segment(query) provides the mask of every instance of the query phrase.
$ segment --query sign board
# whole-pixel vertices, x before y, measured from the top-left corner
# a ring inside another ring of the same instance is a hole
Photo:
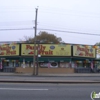
[[[19,56],[19,44],[7,44],[5,45],[0,45],[0,56]]]
[[[82,46],[78,45],[74,45],[76,46],[73,46],[73,56],[82,57],[84,57],[95,58],[96,56],[95,48]]]
[[[51,44],[39,44],[39,50],[38,48],[37,50],[38,46],[37,44],[36,46],[37,51],[38,49],[39,55],[44,56],[71,56],[71,45],[65,45]],[[33,56],[34,52],[34,44],[22,44],[21,47],[21,55],[24,56]]]

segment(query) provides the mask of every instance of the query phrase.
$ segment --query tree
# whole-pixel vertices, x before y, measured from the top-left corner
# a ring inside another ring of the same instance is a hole
[[[43,31],[39,32],[39,35],[36,36],[37,41],[40,41],[42,43],[61,43],[62,41],[62,39],[61,38],[56,36],[53,34]],[[24,38],[25,38],[26,43],[34,43],[34,38],[25,36]]]
[[[100,46],[100,42],[99,42],[94,45]]]

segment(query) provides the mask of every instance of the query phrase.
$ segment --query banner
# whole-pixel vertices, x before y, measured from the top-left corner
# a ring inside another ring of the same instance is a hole
[[[8,44],[4,45],[0,45],[0,56],[18,56],[19,54],[19,44]]]
[[[56,44],[58,45],[52,44],[40,44],[38,45],[40,46],[36,45],[36,50],[38,50],[38,54],[42,56],[71,56],[71,45],[60,45]],[[22,44],[21,47],[21,55],[24,56],[33,56],[34,52],[34,44]]]
[[[97,49],[89,47],[88,48],[84,46],[76,45],[78,46],[74,45],[76,46],[73,46],[73,56],[83,57],[87,57],[94,58],[96,57],[96,51],[95,50]]]

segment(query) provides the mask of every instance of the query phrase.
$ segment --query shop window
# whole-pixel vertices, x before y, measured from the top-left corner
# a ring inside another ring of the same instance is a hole
[[[42,68],[48,68],[50,64],[48,63],[39,63],[39,66]]]
[[[7,62],[7,66],[9,66],[9,62]]]
[[[17,67],[19,67],[19,63],[17,61],[16,66]]]
[[[91,66],[91,64],[89,63],[83,63],[83,66],[86,68],[90,68]]]
[[[9,66],[9,62],[3,62],[3,67],[8,67]]]
[[[69,63],[67,62],[60,62],[60,67],[62,68],[66,67],[65,68],[69,67]]]
[[[29,62],[29,67],[31,67],[31,62]]]
[[[77,63],[77,67],[83,67],[83,64],[81,63]]]

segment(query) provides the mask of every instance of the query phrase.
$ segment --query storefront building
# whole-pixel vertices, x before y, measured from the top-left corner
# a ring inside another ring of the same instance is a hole
[[[74,45],[73,48],[73,52],[72,57],[73,55],[73,61],[75,61],[77,65],[77,67],[90,67],[91,66],[91,62],[95,60],[96,58],[96,52],[95,48],[90,47],[92,46],[78,45]]]
[[[95,62],[96,58],[96,50],[93,46],[81,45],[73,45],[72,48],[73,48],[72,52],[73,50],[72,55],[72,60],[76,66],[77,68],[76,67],[76,72],[82,73],[83,71],[83,73],[88,72],[89,74],[94,67],[95,67],[96,61]]]
[[[96,62],[96,49],[92,46],[81,45],[63,44],[38,44],[40,45],[36,45],[36,60],[38,57],[39,69],[39,73],[73,73],[75,72],[75,68],[91,68],[91,63],[93,64],[93,68]],[[0,67],[1,71],[7,71],[8,68],[12,68],[15,69],[11,71],[20,72],[33,72],[33,64],[34,58],[33,60],[34,52],[34,44],[27,44],[13,43],[11,44],[4,44],[0,46],[0,60],[1,62]]]

